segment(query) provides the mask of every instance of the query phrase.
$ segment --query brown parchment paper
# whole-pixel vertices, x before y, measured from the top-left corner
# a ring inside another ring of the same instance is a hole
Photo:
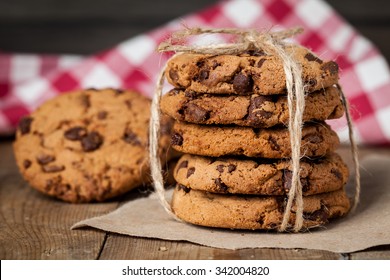
[[[258,231],[239,231],[205,228],[178,222],[168,216],[160,205],[155,195],[130,201],[111,213],[101,216],[81,221],[73,225],[72,229],[88,226],[106,231],[133,236],[155,238],[179,241],[183,240],[211,247],[231,249],[252,248],[300,248],[326,250],[340,253],[344,253],[356,251],[379,245],[390,244],[390,157],[371,155],[361,161],[362,183],[361,201],[356,212],[336,221],[331,222],[325,228],[313,230],[305,233],[273,233]]]

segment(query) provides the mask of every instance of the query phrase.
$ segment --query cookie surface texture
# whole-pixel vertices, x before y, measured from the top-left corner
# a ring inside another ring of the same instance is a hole
[[[92,89],[64,94],[46,102],[34,112],[21,120],[14,144],[14,150],[17,164],[24,178],[36,189],[44,193],[69,202],[79,202],[102,201],[124,193],[144,183],[149,182],[149,164],[147,147],[148,143],[148,130],[150,106],[150,100],[135,92],[110,89],[98,90]],[[160,138],[161,155],[165,155],[169,146],[170,122],[167,118],[162,123],[162,134]]]
[[[278,94],[286,94],[286,89],[285,76],[281,59],[273,55],[268,55],[260,51],[255,52],[250,52],[240,55],[221,55],[217,56],[185,53],[176,56],[168,62],[168,66],[165,75],[170,83],[177,88],[184,88],[188,91],[215,94],[226,94],[245,95],[254,93],[263,95]],[[324,62],[304,47],[295,45],[286,47],[286,52],[291,54],[294,59],[302,66],[302,75],[306,91],[311,92],[325,88],[337,83],[338,79],[338,65],[333,61]]]
[[[285,196],[253,196],[217,194],[195,190],[177,186],[174,191],[171,205],[174,212],[180,219],[193,224],[210,227],[237,229],[248,229],[252,230],[261,229],[277,229],[280,225],[282,221],[285,204]],[[327,223],[329,219],[343,216],[348,213],[350,206],[349,200],[344,190],[338,191],[304,197],[304,218],[303,229],[317,227]],[[290,218],[290,224],[294,222],[295,216],[294,214],[295,206],[293,206]]]
[[[180,184],[188,188],[216,193],[235,194],[268,195],[287,195],[291,187],[292,171],[290,160],[268,160],[261,159],[257,160],[248,158],[212,158],[185,154],[178,161],[174,171],[175,180]],[[300,173],[303,195],[305,196],[339,190],[343,188],[347,182],[348,178],[348,171],[347,167],[338,154],[333,153],[325,157],[312,160],[302,159]]]
[[[278,125],[287,125],[289,117],[288,111],[287,98],[285,95],[262,96],[263,95],[233,96],[223,95],[195,94],[191,95],[182,90],[174,89],[163,96],[161,100],[161,110],[168,115],[179,121],[184,121],[199,124],[221,124],[226,125],[233,124],[241,126],[246,126],[262,128],[266,128]],[[318,120],[316,121],[321,121],[339,118],[343,115],[344,111],[341,103],[339,89],[336,85],[307,95],[305,102],[305,110],[303,116],[303,122]]]
[[[287,128],[253,129],[249,127],[200,125],[181,122],[175,122],[171,139],[172,147],[181,152],[197,155],[216,157],[227,155],[242,155],[250,157],[277,158],[287,158],[291,157],[291,151],[289,133]],[[339,140],[337,135],[326,123],[312,123],[304,126],[302,130],[301,155],[309,157],[314,157],[323,156],[335,150],[339,144]]]

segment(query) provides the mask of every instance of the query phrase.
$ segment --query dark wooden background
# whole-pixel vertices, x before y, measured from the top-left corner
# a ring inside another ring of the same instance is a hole
[[[218,1],[212,0],[196,0],[192,1],[174,0],[153,1],[149,0],[110,0],[104,1],[88,0],[0,0],[0,50],[12,52],[57,53],[90,54],[111,47],[128,38],[161,25],[173,19],[204,8]],[[328,3],[332,6],[348,21],[370,40],[374,42],[389,60],[390,56],[390,0],[347,0],[341,1],[329,0]]]

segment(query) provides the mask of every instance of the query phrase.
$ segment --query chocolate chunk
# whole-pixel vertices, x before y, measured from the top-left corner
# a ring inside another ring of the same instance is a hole
[[[73,141],[77,141],[82,139],[87,133],[87,131],[84,127],[78,126],[76,126],[69,129],[64,132],[64,137],[69,140]]]
[[[305,59],[309,61],[314,61],[320,64],[324,63],[323,62],[323,61],[311,53],[307,53],[305,56]]]
[[[177,184],[177,187],[182,190],[186,193],[189,193],[191,189],[181,184]]]
[[[29,117],[22,117],[19,122],[18,126],[20,131],[22,135],[26,134],[30,132],[31,124],[33,120],[33,118]]]
[[[331,172],[337,179],[342,180],[343,177],[340,171],[336,169],[333,169],[332,167]]]
[[[113,91],[114,91],[116,95],[120,95],[124,93],[125,91],[122,89],[113,89]]]
[[[283,186],[285,190],[286,193],[288,193],[291,188],[292,182],[292,171],[288,170],[283,170],[283,176],[282,178],[283,182]],[[310,186],[308,178],[300,178],[300,180],[302,188],[303,193],[304,193],[310,190]]]
[[[235,75],[233,81],[233,87],[234,89],[237,93],[242,95],[246,93],[251,92],[253,84],[253,81],[251,77],[243,74],[241,73],[239,73]]]
[[[178,165],[176,171],[177,169],[177,173],[180,169],[184,168],[187,168],[188,166],[188,161],[184,160],[186,161],[183,161]]]
[[[106,119],[106,118],[108,114],[108,112],[104,111],[99,111],[97,115],[97,118],[100,120]]]
[[[31,166],[32,162],[30,160],[26,159],[25,161],[24,159],[23,166],[26,170],[27,169]]]
[[[333,75],[338,73],[339,68],[337,63],[333,61],[330,61],[326,63],[321,65],[321,69],[327,72],[329,72]]]
[[[247,119],[250,125],[255,126],[255,127],[260,126],[264,124],[264,119],[268,119],[272,117],[273,114],[262,109],[261,108],[265,101],[266,102],[273,102],[273,98],[269,96],[258,96],[251,98],[249,107],[248,108],[248,112]]]
[[[175,70],[171,69],[169,71],[169,75],[170,79],[174,82],[177,82],[179,80],[179,76],[177,72]]]
[[[47,173],[51,173],[63,171],[66,168],[62,165],[44,165],[43,167],[42,165],[42,170]]]
[[[221,63],[218,63],[218,62],[214,60],[212,66],[212,68],[213,70],[219,66],[221,66]]]
[[[311,213],[304,213],[304,219],[305,219],[322,223],[326,223],[328,222],[329,214],[325,207],[323,206],[321,206],[321,208]]]
[[[258,61],[257,66],[259,68],[261,68],[263,64],[266,60],[267,59],[262,58]]]
[[[174,133],[171,137],[171,144],[174,145],[181,146],[183,143],[183,139],[182,135],[181,135],[178,133]]]
[[[280,149],[280,147],[276,140],[277,139],[274,139],[271,135],[268,140],[269,140],[270,144],[272,150],[277,151],[281,150]]]
[[[287,200],[288,200],[287,196],[277,196],[275,197],[276,201],[278,210],[280,213],[284,213],[286,204],[287,204]]]
[[[216,178],[214,181],[216,185],[216,187],[217,185],[219,189],[224,192],[227,192],[228,188],[228,187],[225,183],[224,184],[220,178]]]
[[[129,128],[126,128],[122,137],[122,140],[128,143],[136,146],[140,146],[141,144],[141,142],[137,135]]]
[[[190,122],[194,122],[197,123],[206,121],[210,116],[210,112],[199,106],[195,104],[190,103],[188,104],[187,104],[184,110],[185,112],[185,117],[186,121]]]
[[[90,98],[89,95],[84,94],[80,96],[81,102],[81,103],[85,108],[89,108],[91,106],[90,102]]]
[[[324,140],[323,139],[321,135],[313,134],[309,134],[305,136],[304,135],[303,140],[314,144],[316,144],[320,143]]]
[[[47,155],[43,154],[36,157],[37,161],[40,165],[45,165],[49,163],[54,161],[55,159],[55,157],[51,155]]]
[[[209,75],[209,71],[207,70],[201,70],[199,74],[199,81],[203,81],[208,79]]]
[[[193,175],[195,171],[195,167],[192,167],[188,169],[187,172],[186,178],[188,178],[192,175]]]
[[[201,61],[196,62],[196,66],[200,68],[202,68],[204,66],[205,62],[204,60],[199,60]]]
[[[307,82],[310,87],[315,87],[317,84],[317,80],[314,78],[310,79],[309,78],[308,82]]]
[[[217,170],[221,173],[223,173],[224,169],[225,166],[221,164],[222,165],[218,165],[216,168],[216,170]]]
[[[228,167],[228,173],[231,173],[236,170],[236,165],[232,164],[229,164]]]
[[[103,143],[103,137],[97,132],[91,132],[81,139],[81,145],[84,151],[86,152],[90,152],[95,150],[99,148]]]
[[[131,100],[127,100],[126,99],[125,104],[129,110],[132,109],[132,104]]]

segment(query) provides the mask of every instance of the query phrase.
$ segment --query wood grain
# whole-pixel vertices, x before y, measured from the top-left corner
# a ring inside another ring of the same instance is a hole
[[[156,259],[179,260],[230,260],[271,259],[343,259],[343,255],[326,251],[315,250],[289,249],[242,249],[238,250],[220,249],[197,245],[187,242],[164,241],[160,240],[143,238],[131,238],[115,234],[109,234],[102,253],[99,259],[141,259],[139,258],[150,260]]]

